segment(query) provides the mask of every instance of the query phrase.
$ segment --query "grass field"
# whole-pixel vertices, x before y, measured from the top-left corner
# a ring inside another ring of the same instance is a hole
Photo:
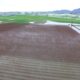
[[[24,24],[24,23],[28,24],[29,22],[42,23],[46,22],[46,20],[48,20],[60,22],[73,23],[79,23],[80,25],[80,18],[76,18],[68,17],[69,18],[65,17],[56,17],[52,16],[54,17],[44,16],[39,16],[25,15],[17,15],[13,16],[0,16],[0,21],[3,23],[19,23]]]
[[[34,23],[39,22],[43,22],[47,20],[47,17],[45,16],[37,16],[25,15],[18,15],[14,16],[0,16],[0,21],[2,21],[4,23],[22,23],[20,24],[25,23],[26,23],[26,24],[30,22],[36,22]]]

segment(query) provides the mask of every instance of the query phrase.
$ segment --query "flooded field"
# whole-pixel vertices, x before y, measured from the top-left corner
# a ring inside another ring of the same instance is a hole
[[[8,24],[4,24],[0,25],[0,55],[4,55],[21,56],[33,58],[49,60],[56,60],[67,61],[71,62],[69,61],[75,62],[75,61],[79,62],[80,60],[80,35],[76,32],[67,26],[63,27],[65,26],[57,26],[49,25],[51,26],[47,25],[49,26],[45,25],[44,26],[36,25],[24,25]]]
[[[75,31],[69,27],[68,26],[52,25],[29,25],[11,24],[1,24],[0,27],[0,79],[5,80],[42,80],[79,80],[80,78],[80,35]]]
[[[1,56],[0,59],[0,79],[3,80],[80,80],[80,64],[69,63],[61,62],[51,61],[47,61],[35,59],[26,58],[18,57],[5,56]]]

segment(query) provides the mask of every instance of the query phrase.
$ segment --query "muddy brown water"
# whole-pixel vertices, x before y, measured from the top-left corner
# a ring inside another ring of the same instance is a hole
[[[44,60],[58,61],[71,62],[80,62],[80,34],[79,34],[67,26],[61,26],[57,25],[59,26],[54,25],[48,26],[50,25],[28,25],[12,24],[0,24],[0,56],[14,56],[25,57],[33,59]]]
[[[0,24],[0,80],[80,80],[80,34],[79,34],[67,26],[47,25],[29,25],[11,24]]]

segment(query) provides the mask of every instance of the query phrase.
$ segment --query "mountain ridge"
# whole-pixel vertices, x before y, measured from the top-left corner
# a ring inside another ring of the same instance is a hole
[[[80,14],[80,8],[76,8],[78,9],[74,9],[71,11],[66,9],[62,10],[57,10],[53,11],[53,13],[62,14]]]

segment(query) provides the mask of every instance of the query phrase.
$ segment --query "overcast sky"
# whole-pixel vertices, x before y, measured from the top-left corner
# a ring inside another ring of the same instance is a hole
[[[72,10],[76,8],[80,8],[80,0],[0,0],[0,12],[9,11],[49,11],[56,10],[67,9]]]

